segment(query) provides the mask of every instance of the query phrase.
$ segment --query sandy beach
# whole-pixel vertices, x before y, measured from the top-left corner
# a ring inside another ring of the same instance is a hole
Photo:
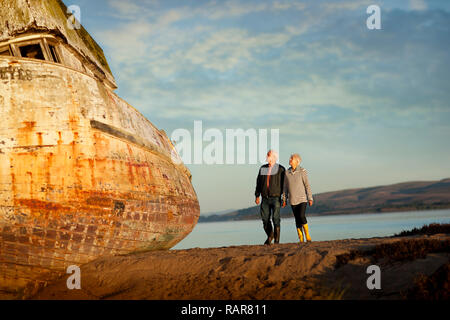
[[[34,299],[195,299],[203,300],[254,299],[391,299],[420,298],[424,285],[436,285],[436,279],[444,277],[444,281],[440,281],[432,294],[437,294],[437,299],[448,299],[449,289],[449,234],[436,234],[398,237],[320,241],[300,244],[292,243],[267,246],[261,245],[223,247],[218,248],[158,251],[100,258],[81,267],[81,290],[68,290],[66,284],[68,274],[49,285],[36,295]],[[381,289],[368,290],[366,282],[370,275],[366,273],[368,265],[379,265],[381,273]]]

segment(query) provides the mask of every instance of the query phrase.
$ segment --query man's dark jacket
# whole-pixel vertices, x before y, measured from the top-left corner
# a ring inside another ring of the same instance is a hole
[[[258,197],[261,195],[264,197],[280,197],[282,193],[282,189],[284,184],[285,172],[285,168],[277,163],[276,163],[271,170],[271,174],[269,182],[269,188],[267,188],[267,176],[269,168],[268,164],[263,165],[260,169],[257,178],[255,196]]]

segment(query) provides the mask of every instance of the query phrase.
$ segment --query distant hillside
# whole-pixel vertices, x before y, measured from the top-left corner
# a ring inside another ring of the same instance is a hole
[[[423,210],[430,209],[450,208],[450,178],[437,181],[423,181],[407,182],[384,186],[352,189],[322,193],[314,195],[315,204],[311,207],[308,207],[308,214],[312,215],[319,214],[346,214],[401,211]],[[259,219],[259,206],[255,206],[247,208],[233,211],[224,214],[219,214],[207,216],[200,216],[199,222],[206,222]],[[281,210],[281,217],[292,217],[291,209],[289,205]]]

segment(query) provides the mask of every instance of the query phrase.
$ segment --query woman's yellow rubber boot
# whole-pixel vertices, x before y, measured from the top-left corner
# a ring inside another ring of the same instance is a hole
[[[311,242],[311,238],[309,234],[308,226],[309,225],[305,224],[303,225],[303,229],[305,233],[306,240],[307,242]]]
[[[305,241],[303,240],[303,236],[302,229],[301,228],[297,228],[297,231],[300,242],[301,242]]]

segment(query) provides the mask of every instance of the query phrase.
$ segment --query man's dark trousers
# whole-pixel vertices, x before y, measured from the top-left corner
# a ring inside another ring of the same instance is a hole
[[[262,200],[260,208],[260,212],[263,223],[264,229],[268,237],[268,240],[273,237],[273,230],[279,229],[280,225],[280,216],[281,200],[278,196],[276,197],[262,197]],[[272,229],[272,224],[270,219],[272,215],[273,227]]]

